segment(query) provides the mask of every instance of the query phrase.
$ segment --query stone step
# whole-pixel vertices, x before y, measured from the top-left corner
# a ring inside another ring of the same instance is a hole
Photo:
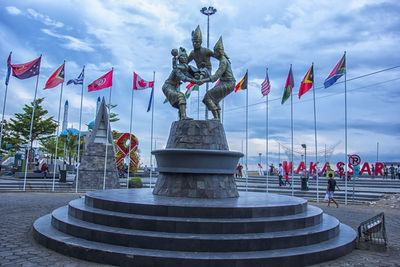
[[[193,251],[204,252],[208,251],[221,252],[251,251],[277,249],[293,247],[301,245],[308,245],[325,241],[334,237],[338,234],[339,228],[339,221],[334,217],[324,214],[322,223],[314,226],[286,231],[245,234],[197,234],[157,232],[153,232],[134,229],[125,229],[90,223],[76,219],[68,215],[68,207],[64,206],[52,212],[52,225],[58,230],[67,234],[92,241],[117,245],[142,248],[167,250],[182,251]]]
[[[306,209],[307,203],[305,199],[282,196],[275,194],[264,195],[260,194],[249,194],[242,192],[239,198],[209,199],[158,196],[152,194],[152,189],[112,189],[107,191],[107,196],[104,196],[103,191],[92,191],[87,193],[85,199],[85,204],[91,207],[127,213],[141,214],[143,215],[206,218],[248,218],[278,216],[288,215],[301,213]]]
[[[41,244],[47,247],[55,250],[65,255],[96,262],[104,264],[110,264],[122,266],[252,266],[303,266],[333,259],[344,255],[352,251],[356,235],[355,231],[346,225],[340,224],[340,230],[338,236],[318,244],[306,245],[299,247],[261,251],[253,251],[230,253],[232,252],[196,252],[161,250],[145,249],[120,246],[90,241],[68,235],[57,230],[51,226],[51,215],[48,214],[35,221],[33,230],[35,239]]]
[[[84,199],[78,199],[69,202],[69,215],[80,220],[103,225],[121,228],[151,231],[177,233],[219,234],[229,233],[235,234],[271,232],[284,231],[308,227],[320,224],[322,220],[322,211],[319,207],[308,206],[306,211],[292,215],[268,217],[240,218],[197,218],[187,217],[159,216],[125,213],[95,208],[85,205]]]

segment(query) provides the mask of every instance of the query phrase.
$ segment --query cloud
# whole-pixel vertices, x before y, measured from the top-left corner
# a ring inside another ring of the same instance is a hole
[[[56,21],[50,18],[49,16],[39,13],[33,9],[28,8],[27,11],[30,16],[35,19],[42,22],[43,23],[48,26],[52,26],[58,28],[60,28],[64,26],[65,25],[61,22]]]
[[[13,6],[9,6],[5,8],[9,14],[13,15],[17,15],[21,14],[21,10]]]
[[[41,29],[41,31],[50,36],[65,40],[68,41],[62,45],[64,47],[71,50],[80,51],[90,52],[94,50],[91,45],[87,42],[80,40],[77,38],[68,35],[64,35],[56,33],[48,29]]]

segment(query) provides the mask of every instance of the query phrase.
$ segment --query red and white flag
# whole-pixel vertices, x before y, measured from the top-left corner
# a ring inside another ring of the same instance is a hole
[[[142,79],[139,75],[134,72],[133,85],[133,90],[142,90],[148,88],[152,88],[154,83],[153,81],[146,81]]]
[[[265,96],[269,94],[271,86],[270,83],[268,75],[268,71],[266,74],[266,77],[264,81],[262,82],[261,87],[261,92],[263,96]]]
[[[113,70],[111,70],[111,71],[99,78],[93,82],[89,85],[88,86],[88,92],[95,91],[110,87],[112,86],[112,82]]]

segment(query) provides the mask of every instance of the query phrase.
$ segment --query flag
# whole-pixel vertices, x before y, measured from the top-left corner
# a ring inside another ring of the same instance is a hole
[[[241,80],[235,87],[235,90],[233,91],[237,92],[238,90],[242,90],[247,89],[248,81],[248,72],[247,70],[245,75]]]
[[[153,96],[154,90],[154,86],[152,86],[152,88],[150,98],[148,105],[147,112],[149,112],[151,108]]]
[[[185,93],[185,97],[187,100],[190,96],[192,91],[198,91],[199,89],[199,85],[190,83],[191,84],[189,84],[186,86],[187,90]]]
[[[41,57],[38,58],[30,62],[22,64],[14,64],[16,65],[9,64],[12,69],[12,75],[15,77],[19,79],[26,79],[34,76],[39,75],[40,69]]]
[[[264,81],[262,82],[261,87],[261,92],[263,96],[267,96],[268,95],[270,91],[270,87],[271,87],[268,75],[268,71],[266,74],[266,77]]]
[[[113,70],[110,71],[96,80],[90,84],[88,86],[88,92],[96,91],[99,90],[110,87],[112,86],[112,82]]]
[[[72,83],[76,85],[79,84],[83,84],[84,74],[84,69],[83,67],[82,71],[78,77],[79,78],[69,80],[67,83],[67,85],[71,84]]]
[[[299,98],[300,100],[301,96],[311,89],[313,85],[314,79],[313,65],[312,65],[307,73],[303,79],[303,80],[301,83],[299,90]]]
[[[5,85],[8,85],[11,72],[11,53],[12,55],[11,51],[7,60],[7,72],[6,76]]]
[[[332,71],[326,79],[324,83],[324,87],[327,88],[335,83],[346,71],[346,63],[345,56],[344,54],[341,60],[340,60]]]
[[[65,63],[64,63],[51,75],[47,81],[44,89],[47,89],[55,87],[61,83],[65,82],[64,81],[65,71]]]
[[[294,82],[292,70],[292,67],[290,67],[290,69],[286,82],[282,99],[281,104],[284,104],[286,100],[290,97],[292,90],[292,89],[294,86]]]
[[[154,81],[150,81],[150,82],[144,80],[138,75],[134,72],[133,86],[133,90],[142,90],[148,88],[152,88],[154,83]]]

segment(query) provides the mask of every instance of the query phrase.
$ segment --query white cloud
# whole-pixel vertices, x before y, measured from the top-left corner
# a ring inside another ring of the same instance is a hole
[[[39,13],[33,9],[29,9],[31,8],[27,9],[28,14],[33,18],[39,21],[40,21],[46,25],[56,27],[56,28],[60,28],[64,26],[64,25],[62,22],[56,21],[50,18],[49,16]]]
[[[64,47],[71,50],[80,51],[90,52],[94,50],[91,45],[87,42],[80,40],[77,38],[68,35],[64,35],[56,33],[48,29],[41,29],[42,31],[43,32],[50,36],[66,40],[67,42],[62,46]]]
[[[13,6],[9,6],[5,8],[9,14],[13,15],[17,15],[21,14],[21,10]]]

